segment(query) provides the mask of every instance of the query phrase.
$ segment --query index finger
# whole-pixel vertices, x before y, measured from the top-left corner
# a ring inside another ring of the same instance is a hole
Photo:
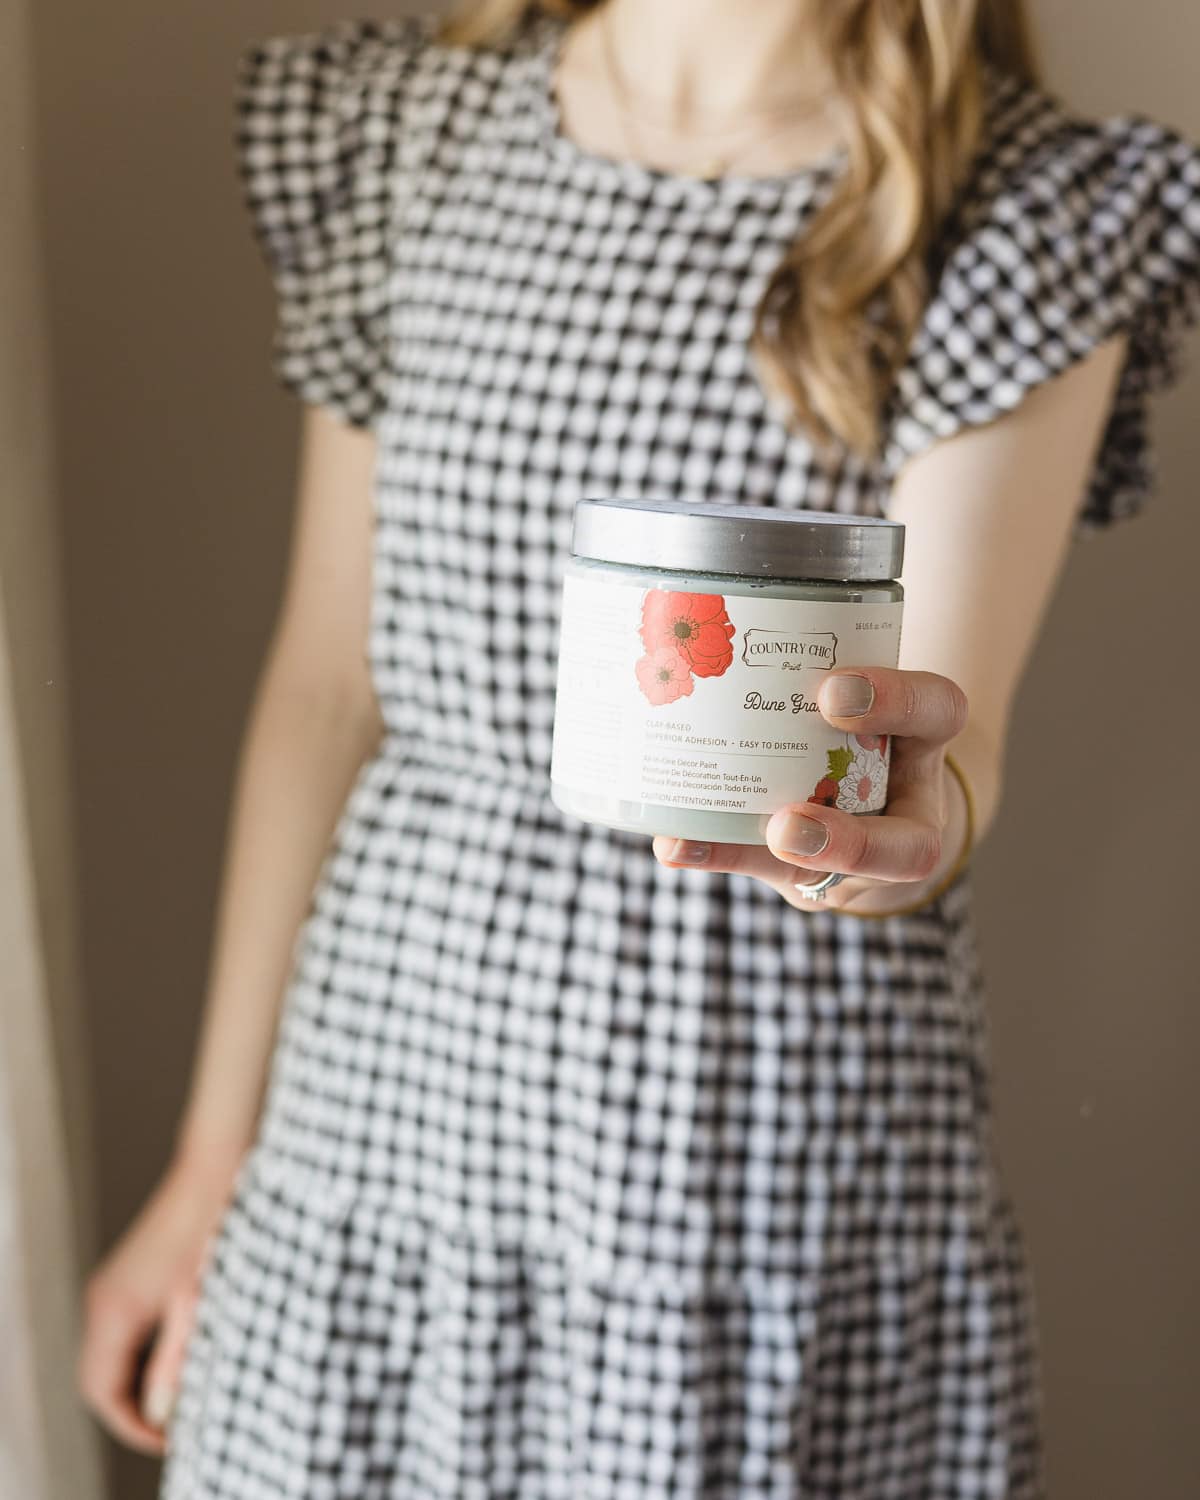
[[[919,748],[936,749],[958,736],[966,726],[968,714],[967,694],[950,678],[933,672],[873,666],[856,666],[831,670],[818,688],[817,701],[823,717],[837,727],[857,733],[893,734],[918,743]]]

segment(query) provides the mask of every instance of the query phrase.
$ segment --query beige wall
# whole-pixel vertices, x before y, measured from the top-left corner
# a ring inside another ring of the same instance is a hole
[[[55,503],[55,466],[52,432],[46,286],[37,210],[38,155],[31,73],[31,5],[17,0],[0,10],[0,137],[9,145],[0,158],[0,542],[7,624],[11,637],[12,700],[25,783],[24,799],[30,839],[38,855],[34,872],[51,1026],[62,1076],[63,1105],[76,1195],[84,1207],[77,1224],[83,1246],[89,1220],[87,1069],[82,1049],[68,758],[69,684],[66,673],[59,526]]]
[[[1197,627],[1185,601],[1200,535],[1194,476],[1200,471],[1200,341],[1192,338],[1190,379],[1158,409],[1162,488],[1143,517],[1082,545],[1072,560],[1021,697],[1001,821],[980,860],[979,898],[984,956],[990,978],[1003,1158],[1024,1220],[1040,1297],[1057,1500],[1178,1500],[1200,1494],[1200,1441],[1194,1414],[1200,1369],[1200,1199],[1195,1146],[1200,1120],[1192,1074],[1200,1048],[1200,988],[1192,941],[1199,798],[1179,781],[1154,776],[1165,743],[1193,745],[1200,722],[1190,686]],[[1171,0],[1036,0],[1048,78],[1073,103],[1094,113],[1148,112],[1200,139],[1200,7]],[[1176,762],[1185,773],[1194,758],[1185,748]]]
[[[90,1219],[86,1048],[82,1045],[69,792],[67,689],[64,660],[44,293],[36,214],[36,156],[31,91],[29,5],[18,0],[0,10],[0,212],[0,1067],[0,1494],[32,1500],[96,1500],[100,1491],[99,1443],[79,1407],[62,1400],[63,1372],[72,1363],[77,1337],[74,1289]]]
[[[313,0],[262,0],[253,6],[118,0],[85,12],[67,0],[38,0],[37,72],[64,512],[72,707],[103,1239],[118,1232],[165,1161],[192,1044],[236,745],[280,584],[297,414],[268,373],[268,291],[236,193],[229,142],[231,73],[242,41],[366,7]],[[1190,480],[1200,461],[1196,378],[1161,410],[1163,488],[1146,518],[1077,550],[1021,699],[1003,820],[979,857],[981,916],[994,1019],[1002,1152],[1032,1247],[1045,1332],[1056,1500],[1181,1499],[1197,1492],[1198,1451],[1191,1408],[1200,1367],[1194,1266],[1200,1259],[1192,1144],[1198,1122],[1189,1074],[1200,1048],[1185,882],[1191,881],[1196,809],[1162,812],[1190,756],[1180,748],[1155,775],[1160,744],[1197,731],[1179,617],[1200,539]],[[1041,0],[1053,81],[1082,106],[1103,110],[1143,108],[1200,135],[1195,79],[1200,12],[1168,0]],[[126,1500],[152,1494],[150,1467],[125,1456],[113,1492]]]

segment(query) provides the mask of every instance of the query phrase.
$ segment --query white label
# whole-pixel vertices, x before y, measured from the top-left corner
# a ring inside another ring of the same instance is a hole
[[[815,701],[819,684],[833,667],[898,664],[903,603],[826,602],[645,587],[639,580],[567,570],[564,581],[551,768],[551,780],[569,789],[652,805],[757,814],[810,798],[854,812],[874,812],[885,806],[890,746],[887,736],[860,736],[835,729],[822,717]]]

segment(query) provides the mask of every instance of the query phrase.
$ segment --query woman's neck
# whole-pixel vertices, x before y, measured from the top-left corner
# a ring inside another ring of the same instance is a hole
[[[589,41],[602,51],[600,29],[607,25],[631,96],[657,118],[679,130],[728,123],[801,104],[829,90],[832,82],[816,46],[810,0],[660,0],[607,0],[578,23],[581,33],[591,30]]]

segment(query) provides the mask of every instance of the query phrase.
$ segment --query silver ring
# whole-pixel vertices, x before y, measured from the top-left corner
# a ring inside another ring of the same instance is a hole
[[[845,874],[840,872],[830,872],[817,882],[810,884],[794,883],[795,887],[806,900],[819,901],[823,899],[826,891],[837,885],[846,878]]]

